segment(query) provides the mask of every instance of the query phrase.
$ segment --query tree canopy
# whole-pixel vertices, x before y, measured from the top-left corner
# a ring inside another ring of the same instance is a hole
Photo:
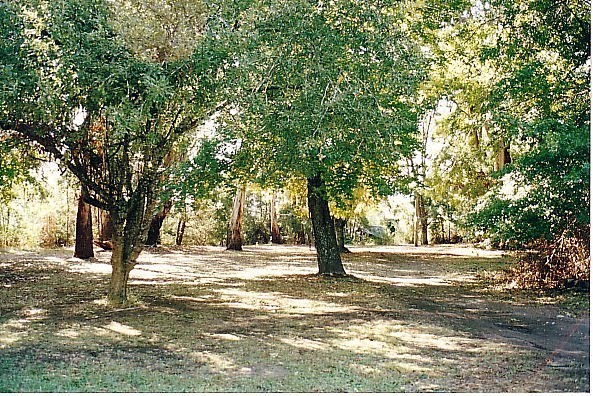
[[[241,185],[251,181],[270,189],[290,185],[306,186],[308,206],[322,273],[344,274],[336,242],[333,217],[350,211],[363,190],[370,198],[398,193],[414,194],[425,244],[431,213],[444,213],[466,230],[466,238],[489,239],[502,246],[519,247],[556,241],[565,237],[587,239],[589,230],[590,114],[589,94],[590,56],[589,3],[524,0],[386,2],[282,0],[239,1],[139,0],[9,0],[0,4],[0,183],[0,194],[5,195],[10,183],[25,178],[32,163],[18,158],[23,142],[33,142],[80,180],[86,202],[110,212],[115,224],[113,278],[121,278],[110,293],[113,302],[125,302],[125,283],[140,251],[151,219],[165,200],[193,198],[205,196],[222,184]],[[429,141],[441,145],[429,160]]]

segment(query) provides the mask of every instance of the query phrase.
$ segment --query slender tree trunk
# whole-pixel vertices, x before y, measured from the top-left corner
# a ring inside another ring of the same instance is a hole
[[[144,246],[143,242],[146,238],[149,225],[148,221],[143,220],[143,213],[138,213],[131,215],[127,218],[111,213],[113,224],[114,233],[112,239],[112,252],[111,261],[112,271],[108,295],[109,302],[113,305],[124,305],[127,301],[128,297],[127,288],[130,272],[136,266],[136,261]],[[150,213],[150,209],[145,211]]]
[[[282,236],[280,230],[277,218],[276,207],[276,195],[274,191],[272,195],[271,204],[270,214],[271,222],[270,220],[271,226],[270,230],[271,232],[271,242],[277,244],[282,244],[283,242]]]
[[[244,185],[238,187],[234,201],[231,217],[227,234],[227,250],[233,250],[242,251],[242,245],[241,226],[246,194],[246,186]]]
[[[181,245],[183,240],[186,224],[186,219],[184,214],[180,220],[179,220],[177,228],[176,239],[176,245],[179,246]]]
[[[419,193],[415,193],[415,215],[416,219],[415,224],[415,234],[414,232],[415,245],[416,247],[420,243],[423,245],[428,245],[428,217],[425,206],[423,196]],[[418,231],[420,231],[421,240],[418,242]]]
[[[109,304],[122,305],[126,304],[128,299],[127,286],[130,273],[136,264],[136,261],[142,250],[147,236],[150,223],[154,215],[157,202],[153,187],[156,179],[147,177],[138,182],[137,188],[125,203],[114,203],[109,213],[113,224],[112,251],[111,261],[112,273],[108,295]]]
[[[346,220],[339,218],[335,218],[334,221],[336,233],[336,237],[338,245],[339,248],[342,253],[351,253],[349,249],[345,247],[345,230],[347,222]]]
[[[300,245],[304,245],[307,243],[306,234],[304,227],[305,226],[301,224],[301,229],[297,231],[296,238],[296,244]]]
[[[151,222],[146,241],[145,245],[154,246],[161,243],[161,230],[164,220],[172,208],[173,202],[174,201],[170,200],[165,203],[163,207],[154,217]]]
[[[308,201],[309,211],[313,227],[313,231],[319,270],[319,274],[328,275],[346,275],[340,255],[340,250],[337,243],[335,228],[329,209],[329,204],[326,196],[325,185],[319,174],[311,178],[308,178]]]
[[[501,171],[506,165],[511,163],[511,159],[510,154],[509,147],[505,145],[501,137],[500,145],[496,154],[495,165],[494,167],[495,171]]]
[[[74,257],[86,259],[94,257],[93,244],[92,215],[91,206],[84,201],[84,192],[82,189],[79,197],[76,224],[76,235]]]

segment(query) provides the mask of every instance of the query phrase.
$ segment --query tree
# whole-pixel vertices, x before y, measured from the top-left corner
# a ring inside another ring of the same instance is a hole
[[[283,244],[283,241],[278,222],[278,215],[276,209],[276,193],[277,192],[273,191],[271,196],[270,203],[270,225],[271,243],[279,244]]]
[[[148,232],[146,241],[146,245],[155,246],[160,243],[160,234],[161,228],[166,217],[170,211],[172,207],[173,203],[170,199],[163,204],[161,209],[156,213],[151,221]]]
[[[245,205],[246,191],[246,185],[242,185],[237,188],[233,204],[232,211],[229,223],[226,246],[228,250],[234,250],[241,251],[243,242],[241,233],[242,219]]]
[[[76,234],[74,256],[75,257],[83,259],[94,257],[93,244],[92,219],[91,206],[84,201],[85,194],[82,190],[78,200],[78,206],[76,222]]]
[[[523,0],[519,1],[500,0],[486,3],[477,2],[459,19],[440,30],[441,42],[435,47],[440,48],[444,66],[440,77],[433,80],[452,106],[453,112],[440,127],[448,134],[439,169],[448,168],[446,175],[435,173],[434,179],[447,180],[449,184],[458,184],[456,210],[466,213],[465,226],[477,238],[486,238],[503,247],[532,247],[544,252],[539,271],[542,280],[554,278],[554,267],[563,276],[582,276],[589,271],[583,269],[584,261],[560,252],[569,244],[579,257],[589,257],[589,239],[590,99],[589,95],[590,61],[590,3],[573,1],[560,2]],[[442,188],[445,183],[436,182],[434,186],[452,196],[450,188]],[[463,149],[461,141],[471,143]],[[459,137],[464,130],[467,140]]]
[[[99,234],[98,236],[99,242],[107,241],[111,242],[113,235],[113,227],[110,215],[107,211],[99,209],[100,226],[99,230]]]
[[[9,131],[38,144],[78,178],[84,188],[86,202],[109,212],[113,227],[112,271],[108,299],[113,305],[127,302],[127,280],[143,247],[150,222],[159,205],[159,182],[166,169],[166,158],[182,136],[203,121],[211,107],[209,97],[223,53],[212,51],[207,33],[196,44],[196,50],[187,58],[169,62],[158,63],[136,57],[126,46],[110,21],[114,19],[110,3],[99,0],[18,3],[13,1],[3,3],[0,7],[2,42],[0,50],[6,62],[0,76],[1,130]],[[32,12],[20,13],[20,7],[28,7]]]
[[[243,45],[236,56],[237,87],[228,91],[235,99],[235,123],[230,116],[228,134],[242,143],[234,159],[237,166],[251,173],[254,180],[269,184],[284,184],[291,176],[307,179],[308,203],[318,256],[319,272],[323,274],[344,274],[329,206],[330,200],[339,201],[351,195],[355,187],[363,183],[376,192],[387,192],[394,187],[396,160],[408,149],[416,119],[407,109],[423,72],[422,55],[415,43],[398,27],[402,10],[398,6],[342,0],[337,2],[313,4],[307,1],[275,1],[268,5],[257,5],[243,18],[251,22],[241,26]]]

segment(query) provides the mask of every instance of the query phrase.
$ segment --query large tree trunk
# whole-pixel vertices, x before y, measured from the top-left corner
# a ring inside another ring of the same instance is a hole
[[[108,298],[109,302],[113,305],[120,306],[126,303],[128,298],[127,291],[127,287],[129,275],[135,264],[135,258],[133,258],[129,251],[129,247],[122,235],[123,233],[121,229],[116,229],[115,232],[119,235],[114,235],[113,240],[113,247],[111,259],[112,273],[109,287]]]
[[[342,253],[351,253],[349,249],[345,247],[345,230],[347,221],[343,219],[335,217],[334,222],[336,234],[337,243],[339,248]]]
[[[108,295],[109,303],[113,305],[125,305],[128,299],[127,286],[130,273],[136,264],[136,261],[144,246],[150,224],[154,214],[157,200],[151,188],[155,182],[153,178],[148,177],[139,181],[139,185],[134,193],[124,205],[115,203],[109,213],[111,218],[114,232],[112,239],[112,254],[111,258],[112,274]]]
[[[415,222],[414,243],[417,247],[420,243],[423,245],[428,245],[428,215],[425,206],[423,196],[419,193],[415,193]],[[418,231],[420,232],[421,241],[418,241]]]
[[[76,222],[76,235],[74,257],[82,259],[86,259],[94,257],[93,244],[92,215],[90,205],[84,201],[84,191],[81,191],[78,203],[77,217]]]
[[[276,195],[273,191],[271,202],[271,207],[270,214],[271,222],[270,220],[271,228],[270,227],[271,235],[271,242],[277,244],[282,244],[283,242],[282,236],[280,230],[277,218],[276,207]]]
[[[227,234],[227,250],[233,250],[242,251],[242,245],[241,226],[246,194],[246,186],[244,185],[238,187],[234,201],[229,227]]]
[[[151,222],[147,237],[145,245],[154,246],[161,243],[160,237],[161,235],[161,230],[164,220],[172,208],[173,202],[174,201],[170,200],[165,203],[163,207],[154,217]]]
[[[317,252],[317,258],[319,270],[319,274],[328,275],[345,275],[345,273],[340,254],[340,250],[337,243],[334,223],[330,214],[328,202],[325,189],[325,185],[319,174],[311,178],[308,178],[308,203],[310,215],[313,227],[315,245]]]

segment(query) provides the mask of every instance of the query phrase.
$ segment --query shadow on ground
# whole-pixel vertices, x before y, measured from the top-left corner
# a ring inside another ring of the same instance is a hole
[[[555,298],[540,294],[490,289],[485,273],[505,267],[506,259],[498,252],[479,251],[471,248],[443,247],[416,249],[405,247],[353,249],[354,253],[343,257],[351,278],[329,278],[312,275],[316,269],[315,253],[306,247],[248,247],[242,252],[229,252],[216,248],[153,249],[143,253],[129,283],[136,302],[128,308],[108,308],[103,301],[109,278],[108,252],[99,252],[95,261],[72,260],[70,250],[0,254],[0,392],[80,391],[307,392],[415,392],[438,391],[463,392],[589,392],[589,308],[571,316]]]

